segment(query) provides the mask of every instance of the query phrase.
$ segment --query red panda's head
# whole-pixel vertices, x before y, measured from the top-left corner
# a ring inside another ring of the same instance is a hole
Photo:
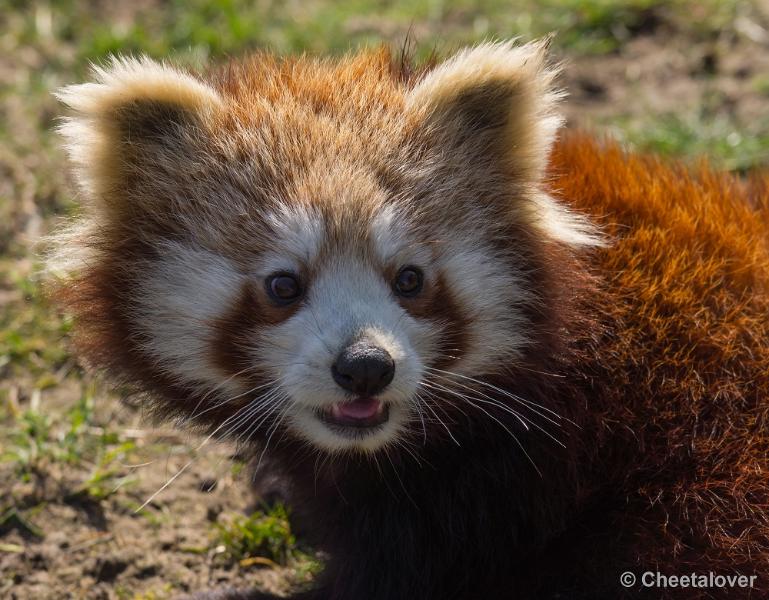
[[[560,122],[555,112],[554,70],[545,65],[545,43],[522,45],[481,44],[413,77],[403,77],[385,52],[363,53],[335,61],[276,59],[264,55],[227,66],[204,79],[146,59],[120,59],[96,71],[96,82],[64,88],[59,97],[75,111],[62,128],[84,197],[83,216],[61,237],[51,267],[59,272],[58,295],[75,316],[84,354],[90,362],[150,391],[164,410],[243,440],[272,435],[278,430],[327,450],[375,450],[425,432],[423,424],[441,420],[442,402],[461,404],[447,389],[512,367],[536,341],[535,315],[546,314],[551,296],[542,289],[547,250],[597,244],[590,226],[552,200],[540,187],[548,150]]]

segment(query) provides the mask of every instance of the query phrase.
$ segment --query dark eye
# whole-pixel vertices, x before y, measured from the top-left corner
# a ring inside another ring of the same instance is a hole
[[[407,266],[400,269],[393,283],[393,288],[398,295],[406,297],[411,297],[416,295],[421,291],[423,284],[423,274],[418,268],[411,266]]]
[[[294,301],[300,297],[302,293],[302,289],[297,276],[290,273],[277,273],[268,277],[265,282],[268,294],[279,304],[288,304]]]

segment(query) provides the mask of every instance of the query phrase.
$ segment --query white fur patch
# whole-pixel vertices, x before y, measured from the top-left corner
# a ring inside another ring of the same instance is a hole
[[[584,216],[574,213],[546,194],[542,193],[535,196],[532,202],[533,209],[534,225],[551,239],[575,247],[597,247],[606,246],[608,242],[602,235],[598,227],[591,222]]]
[[[529,340],[522,308],[532,301],[532,293],[524,287],[521,274],[512,269],[509,262],[504,262],[482,243],[480,234],[447,234],[436,262],[447,281],[453,301],[457,302],[468,322],[468,345],[458,362],[452,366],[452,370],[474,376],[506,364],[518,357]]]
[[[372,221],[370,229],[370,238],[374,246],[374,250],[380,261],[384,263],[388,263],[396,256],[403,246],[405,241],[405,231],[397,213],[397,209],[392,205],[387,205],[382,207]]]
[[[212,322],[224,314],[240,293],[244,280],[229,261],[205,250],[193,248],[169,241],[164,247],[164,259],[146,266],[147,274],[136,290],[134,300],[135,309],[134,320],[146,338],[143,349],[168,374],[180,381],[206,387],[220,385],[224,376],[211,362],[210,342],[214,333]]]
[[[270,273],[282,270],[299,271],[301,265],[308,266],[312,264],[319,252],[325,236],[325,224],[321,216],[313,208],[302,205],[281,204],[278,208],[267,215],[266,221],[268,226],[272,231],[271,237],[274,241],[274,246],[261,259],[259,266],[259,276],[265,276]]]
[[[394,440],[408,419],[413,418],[414,395],[421,379],[424,361],[430,357],[431,337],[430,327],[411,318],[394,299],[378,268],[355,257],[340,256],[325,266],[310,285],[307,305],[285,322],[265,330],[258,344],[258,361],[281,379],[281,388],[291,397],[294,404],[288,415],[296,430],[309,441],[329,451],[350,450],[372,451]],[[395,378],[378,398],[390,404],[390,419],[380,430],[357,439],[342,437],[334,433],[315,416],[313,411],[350,398],[333,380],[331,368],[337,356],[347,344],[361,336],[366,337],[389,352],[395,362]]]
[[[410,235],[408,220],[396,205],[388,204],[381,207],[372,220],[369,230],[369,237],[373,246],[374,252],[381,264],[397,268],[408,265],[422,266],[429,264],[432,254],[430,250]]]

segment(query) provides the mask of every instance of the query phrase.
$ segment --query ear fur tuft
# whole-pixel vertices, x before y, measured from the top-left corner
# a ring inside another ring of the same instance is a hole
[[[215,89],[189,74],[147,58],[116,58],[103,67],[93,66],[95,82],[68,86],[57,92],[56,97],[75,112],[64,120],[59,130],[66,140],[66,149],[75,168],[78,182],[88,198],[95,199],[107,206],[118,201],[114,193],[135,161],[161,162],[178,150],[172,146],[180,144],[185,128],[193,124],[201,129],[223,106],[223,101]]]
[[[607,244],[600,231],[584,217],[573,212],[539,189],[547,166],[550,149],[563,120],[556,110],[558,102],[564,94],[553,86],[559,69],[548,62],[547,55],[551,37],[516,47],[515,41],[483,44],[463,50],[431,71],[409,91],[407,98],[407,109],[428,137],[438,139],[447,154],[457,153],[457,163],[492,164],[501,169],[520,190],[519,204],[527,211],[533,224],[551,240],[574,247],[601,246]]]
[[[165,104],[178,106],[193,111],[204,110],[220,107],[223,102],[215,90],[196,78],[179,70],[143,56],[138,58],[122,57],[113,57],[105,67],[93,65],[96,82],[66,86],[55,94],[59,100],[82,115],[93,117],[108,115],[110,111],[129,102],[147,100]]]
[[[487,151],[490,144],[495,144],[501,153],[496,156],[506,161],[509,172],[524,184],[540,181],[546,165],[549,148],[563,119],[554,110],[562,94],[552,86],[559,69],[548,64],[546,59],[550,38],[536,42],[517,46],[514,41],[483,44],[463,50],[427,74],[408,94],[407,107],[417,119],[426,120],[433,129],[451,136],[454,144],[475,144],[477,150]]]

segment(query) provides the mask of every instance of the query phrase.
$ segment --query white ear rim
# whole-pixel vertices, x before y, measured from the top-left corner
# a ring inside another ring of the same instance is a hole
[[[63,119],[57,130],[65,140],[65,148],[77,175],[78,184],[88,198],[95,198],[105,191],[104,185],[112,180],[117,145],[115,123],[115,115],[119,107],[143,100],[170,104],[191,111],[203,122],[224,108],[224,101],[215,89],[199,79],[178,69],[143,56],[138,58],[128,57],[114,57],[104,66],[92,66],[95,82],[65,86],[54,95],[75,113]]]
[[[407,95],[405,107],[419,118],[428,120],[465,90],[495,81],[508,81],[521,87],[513,110],[519,111],[507,144],[523,154],[518,157],[530,179],[529,183],[538,186],[545,172],[550,149],[564,120],[557,110],[558,103],[566,94],[553,86],[560,69],[548,63],[547,56],[550,38],[517,46],[515,40],[495,43],[485,43],[461,51],[431,71]],[[532,222],[548,239],[576,248],[601,247],[609,245],[604,235],[589,219],[570,210],[544,192],[534,192],[528,200]]]
[[[94,82],[67,86],[55,93],[56,97],[66,105],[85,116],[94,116],[104,115],[111,109],[118,105],[135,100],[145,99],[168,103],[197,110],[220,107],[224,104],[216,90],[193,76],[169,65],[155,61],[145,56],[138,57],[112,57],[106,66],[93,65]]]
[[[564,119],[556,110],[559,101],[565,94],[553,85],[560,68],[548,63],[547,54],[550,38],[545,39],[517,46],[516,40],[492,43],[484,43],[461,51],[431,71],[408,92],[406,98],[406,110],[422,119],[428,119],[466,90],[496,81],[505,81],[518,86],[515,101],[515,106],[511,106],[510,145],[519,149],[519,155],[532,179],[539,180],[544,173],[549,150]]]
[[[463,49],[430,71],[414,87],[407,95],[406,106],[408,110],[422,110],[438,107],[443,101],[452,99],[462,90],[493,80],[505,80],[516,81],[527,79],[533,83],[539,80],[539,88],[548,88],[559,71],[556,67],[547,67],[546,62],[547,51],[551,39],[544,39],[517,46],[515,39],[502,42],[487,42]]]

